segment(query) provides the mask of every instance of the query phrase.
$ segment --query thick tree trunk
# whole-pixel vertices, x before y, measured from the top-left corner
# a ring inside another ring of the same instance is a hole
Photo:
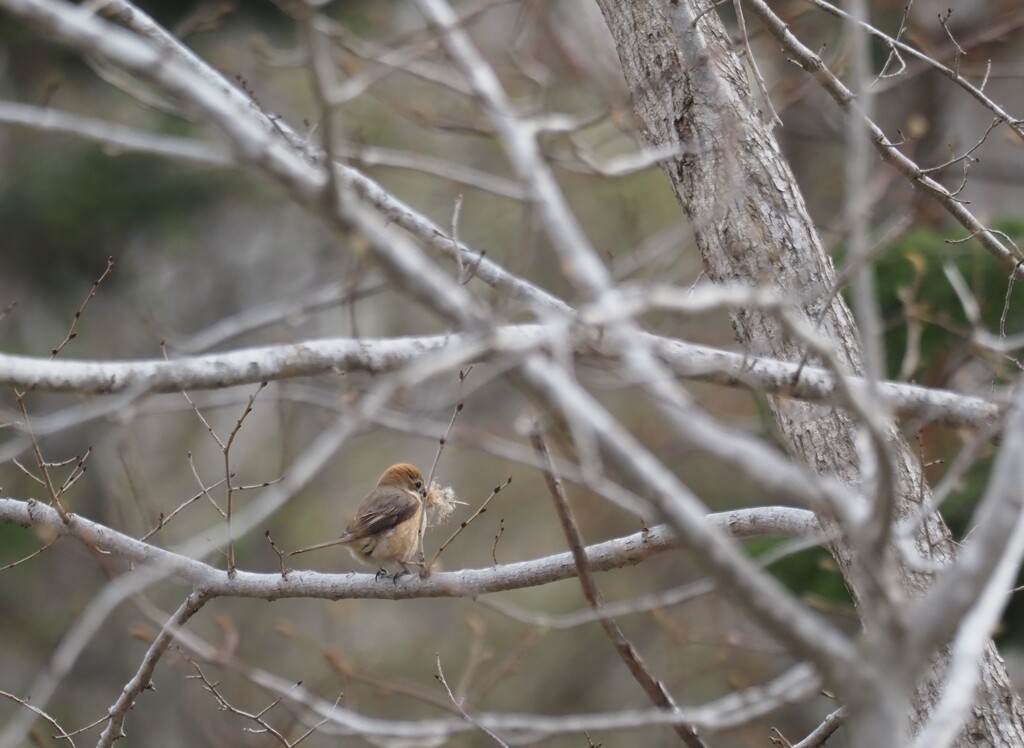
[[[686,152],[664,168],[693,229],[707,271],[714,280],[775,285],[790,297],[804,299],[807,315],[816,319],[835,279],[834,269],[817,236],[792,173],[752,99],[748,80],[717,14],[689,0],[670,0],[667,9],[661,0],[597,0],[614,38],[634,107],[651,146],[678,145]],[[853,486],[860,482],[853,424],[843,411],[779,397],[772,399],[773,414],[791,452],[818,472],[833,475]],[[989,645],[975,709],[958,746],[1024,746],[1024,711],[994,647]],[[797,361],[803,352],[771,318],[755,313],[741,313],[733,319],[738,338],[753,354]],[[840,360],[852,373],[861,371],[860,348],[852,313],[840,297],[829,305],[817,329],[830,340]],[[919,462],[904,440],[894,432],[899,515],[907,513],[921,497],[923,480]],[[943,663],[938,661],[917,690],[913,725],[918,725],[937,696]],[[839,543],[833,550],[854,596],[862,603],[865,590],[857,577],[857,560],[849,547]],[[928,549],[939,559],[951,557],[954,549],[947,529],[938,517],[927,528]],[[928,578],[901,568],[901,582],[911,594],[922,591]]]

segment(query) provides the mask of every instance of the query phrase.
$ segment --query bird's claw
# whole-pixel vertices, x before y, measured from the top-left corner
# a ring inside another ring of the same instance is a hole
[[[388,576],[386,569],[382,567],[376,572],[375,577],[375,581],[379,581],[383,577]]]

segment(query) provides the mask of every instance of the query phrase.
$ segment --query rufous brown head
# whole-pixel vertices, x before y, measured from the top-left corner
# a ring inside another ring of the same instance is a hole
[[[378,487],[392,486],[417,493],[422,497],[426,497],[427,489],[425,480],[419,469],[409,463],[399,463],[388,468],[378,480]]]

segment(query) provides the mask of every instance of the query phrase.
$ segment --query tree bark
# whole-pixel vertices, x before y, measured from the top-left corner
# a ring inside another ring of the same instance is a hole
[[[753,101],[746,74],[715,11],[685,0],[630,0],[597,0],[613,37],[645,140],[651,147],[678,146],[683,154],[663,167],[691,224],[707,272],[713,280],[775,286],[791,298],[802,299],[805,312],[829,340],[838,358],[850,372],[861,372],[861,351],[853,315],[840,296],[821,310],[835,279],[834,268],[817,235],[791,171]],[[774,418],[790,452],[819,473],[830,474],[851,485],[860,484],[854,424],[844,411],[780,397],[770,398]],[[994,646],[989,643],[975,708],[957,746],[1024,746],[1024,710]],[[775,319],[753,312],[741,312],[732,319],[738,339],[753,354],[798,361],[804,350],[785,333]],[[895,429],[890,435],[893,446],[898,515],[903,516],[928,494],[918,459]],[[939,657],[917,686],[911,726],[920,725],[938,695],[945,662]],[[937,561],[949,560],[955,551],[948,529],[937,515],[928,522],[922,542]],[[852,548],[839,542],[832,549],[854,598],[863,606],[866,593]],[[900,581],[909,594],[919,594],[928,586],[928,577],[900,567]],[[822,525],[829,526],[833,519],[821,517]]]

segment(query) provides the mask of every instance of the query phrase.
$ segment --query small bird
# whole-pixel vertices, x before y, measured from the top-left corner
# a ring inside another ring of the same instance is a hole
[[[391,466],[383,473],[376,486],[358,505],[355,516],[339,539],[358,560],[372,564],[376,563],[382,565],[376,577],[388,574],[383,564],[390,562],[398,565],[403,570],[394,575],[394,582],[403,573],[409,573],[408,566],[419,549],[420,531],[428,488],[421,471],[411,464],[402,463]]]

